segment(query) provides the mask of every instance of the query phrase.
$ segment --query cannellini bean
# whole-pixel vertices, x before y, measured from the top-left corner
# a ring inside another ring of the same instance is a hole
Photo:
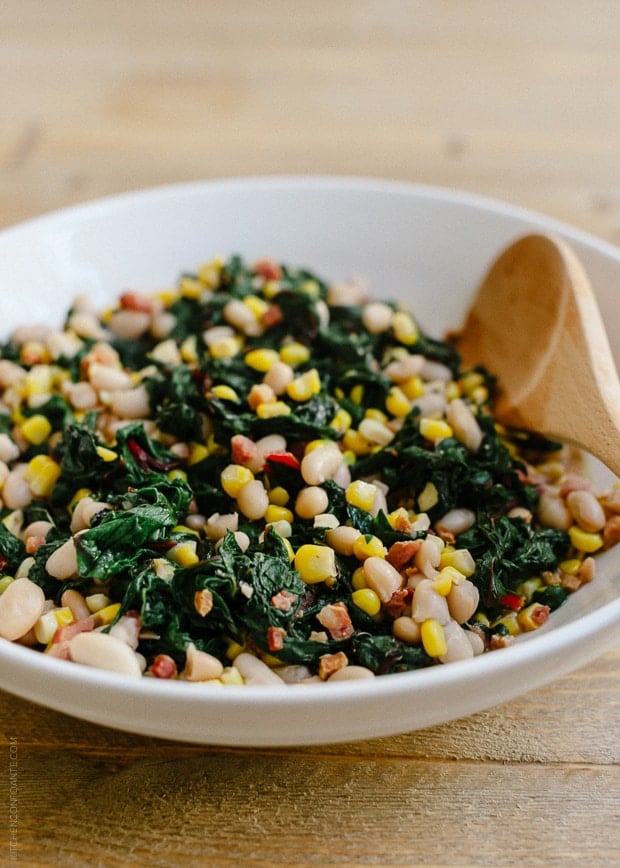
[[[151,313],[137,310],[122,309],[113,313],[109,322],[109,327],[114,334],[126,340],[134,340],[142,336],[150,328],[152,315]]]
[[[447,624],[450,619],[450,614],[446,598],[435,591],[431,579],[423,579],[417,586],[414,593],[412,604],[411,617],[420,624],[424,621],[430,618],[435,619],[443,625]]]
[[[413,402],[412,407],[419,409],[422,416],[430,418],[443,418],[446,408],[446,400],[443,394],[432,392],[428,392],[418,398]]]
[[[425,360],[422,355],[411,354],[391,362],[386,367],[384,372],[392,382],[399,383],[404,382],[414,376],[419,375],[424,365]]]
[[[435,523],[435,528],[438,533],[449,533],[456,536],[470,529],[475,522],[476,518],[474,511],[464,508],[457,508],[451,510]]]
[[[295,503],[295,511],[300,518],[305,519],[309,519],[326,511],[329,504],[329,499],[326,491],[318,486],[308,486],[300,490]]]
[[[89,383],[83,381],[78,383],[71,383],[65,388],[63,388],[63,392],[71,404],[76,409],[83,410],[93,408],[97,403],[97,394],[94,387]]]
[[[329,306],[339,306],[360,305],[365,303],[368,298],[369,290],[367,282],[361,277],[357,277],[349,280],[336,282],[330,285],[328,289],[327,299]]]
[[[576,523],[586,532],[596,532],[600,530],[604,527],[606,518],[603,508],[593,493],[585,490],[577,490],[569,493],[566,497],[565,502]]]
[[[10,641],[16,641],[30,630],[44,611],[45,597],[43,590],[26,577],[14,579],[0,596],[0,636]]]
[[[0,461],[8,463],[17,459],[20,453],[19,447],[17,445],[5,432],[0,435]]]
[[[333,673],[327,680],[330,683],[375,678],[375,673],[371,670],[365,667],[357,665],[348,665]]]
[[[243,486],[237,497],[237,504],[241,513],[248,518],[252,520],[257,520],[264,517],[269,506],[269,501],[268,494],[263,484],[260,480],[254,479]]]
[[[54,525],[50,522],[45,520],[39,520],[32,522],[23,530],[22,534],[24,542],[27,542],[30,537],[41,537],[45,538]]]
[[[294,369],[286,363],[281,361],[276,361],[265,375],[263,382],[271,388],[276,396],[283,394],[287,385],[292,382],[295,377]]]
[[[2,496],[5,506],[13,510],[20,509],[28,505],[32,499],[32,493],[29,484],[25,478],[27,468],[27,464],[17,464],[9,473],[5,480],[2,492]]]
[[[109,397],[109,405],[113,412],[118,416],[128,419],[137,419],[150,416],[150,403],[148,393],[144,385],[140,385],[135,388],[111,391]]]
[[[467,403],[459,398],[457,398],[448,403],[446,414],[447,421],[451,427],[455,436],[469,451],[473,453],[477,452],[481,444],[483,437],[483,433],[473,412]]]
[[[239,299],[233,298],[223,307],[223,315],[226,321],[247,336],[255,336],[261,334],[262,328],[260,323],[250,308]]]
[[[89,617],[91,613],[86,603],[84,596],[78,591],[74,589],[68,589],[63,592],[61,599],[61,605],[70,609],[76,621]]]
[[[392,626],[393,635],[398,639],[408,644],[416,645],[421,642],[421,632],[420,625],[410,617],[403,615],[395,619]]]
[[[84,496],[77,504],[72,515],[70,527],[72,533],[89,528],[93,516],[102,511],[110,508],[108,503],[96,501],[89,496]]]
[[[265,456],[273,452],[281,452],[286,450],[287,445],[286,440],[282,435],[276,434],[271,434],[259,439],[256,443],[256,451],[254,455],[243,463],[254,473],[258,473],[262,471],[265,464]]]
[[[379,334],[386,331],[390,328],[394,313],[393,309],[384,302],[370,302],[363,307],[362,314],[362,322],[367,331],[373,334]]]
[[[344,461],[342,453],[336,444],[327,444],[325,445],[317,446],[304,456],[302,460],[300,469],[302,477],[308,485],[319,485],[328,479],[332,479]]]
[[[465,635],[467,639],[470,643],[472,647],[474,656],[478,656],[483,653],[485,649],[485,645],[484,641],[481,636],[477,633],[473,631],[469,630],[465,630]]]
[[[80,337],[85,338],[104,339],[108,336],[105,330],[102,328],[96,315],[88,311],[75,310],[71,316],[68,323],[68,327]]]
[[[326,541],[331,548],[338,554],[344,556],[352,556],[355,541],[361,536],[361,532],[355,528],[347,525],[342,525],[326,533]]]
[[[447,599],[448,606],[451,616],[458,624],[462,624],[469,620],[476,611],[479,603],[479,592],[477,587],[469,580],[465,580],[459,584],[453,584],[448,594]]]
[[[440,381],[443,383],[447,383],[451,381],[452,377],[452,372],[447,366],[437,361],[429,359],[425,359],[420,372],[420,376],[427,381]]]
[[[74,538],[70,538],[51,554],[46,561],[45,568],[49,575],[60,580],[65,580],[77,577],[78,573],[77,554]]]
[[[377,556],[372,556],[367,558],[363,563],[363,569],[367,586],[376,592],[381,602],[385,603],[389,602],[393,594],[403,587],[404,580],[400,573],[385,559]]]
[[[246,685],[250,686],[261,685],[275,685],[284,686],[284,683],[273,670],[268,667],[263,661],[251,654],[242,651],[235,659],[233,665],[239,672],[243,678]]]
[[[92,362],[88,368],[88,377],[91,384],[96,390],[124,390],[133,387],[133,381],[130,375],[125,371],[119,368],[97,362]]]
[[[187,648],[186,655],[186,664],[181,676],[188,681],[206,681],[218,678],[222,675],[224,668],[221,662],[214,656],[195,647],[193,643],[190,643]]]
[[[572,516],[563,499],[557,496],[547,493],[542,493],[539,499],[537,510],[538,518],[543,525],[559,530],[567,531],[572,523]]]
[[[448,663],[471,658],[474,656],[474,650],[472,645],[468,638],[467,633],[456,621],[451,620],[443,627],[447,648],[447,652],[439,658],[442,663]]]
[[[441,558],[442,542],[438,537],[428,536],[422,542],[414,558],[415,565],[423,574],[427,578],[433,578],[436,574]]]
[[[235,532],[238,528],[238,513],[223,514],[215,513],[206,520],[205,532],[208,539],[213,540],[217,540],[223,538],[228,530]]]
[[[70,657],[74,662],[135,677],[141,677],[142,673],[139,659],[132,649],[122,640],[112,635],[96,631],[80,632],[69,640],[69,651]]]

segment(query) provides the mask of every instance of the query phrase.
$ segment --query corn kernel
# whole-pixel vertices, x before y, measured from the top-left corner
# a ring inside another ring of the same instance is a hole
[[[108,463],[114,461],[118,458],[118,453],[106,447],[99,446],[95,448],[98,455],[104,462]]]
[[[285,416],[291,414],[292,410],[284,401],[273,401],[259,404],[255,411],[257,416],[262,419],[273,418],[279,416]]]
[[[288,557],[289,562],[293,562],[295,557],[295,553],[289,539],[285,537],[281,537],[283,543],[287,551]]]
[[[208,289],[214,289],[219,287],[221,271],[224,264],[224,258],[219,256],[210,261],[200,265],[197,271],[198,278]]]
[[[290,499],[289,493],[283,486],[276,486],[270,490],[268,494],[270,503],[282,507],[286,505]]]
[[[172,561],[182,567],[186,568],[199,563],[199,558],[196,551],[197,545],[196,541],[185,541],[176,545],[167,552],[167,557]]]
[[[217,359],[227,359],[232,358],[237,355],[241,347],[241,340],[236,336],[222,337],[209,345],[209,351],[212,358]]]
[[[360,560],[365,560],[370,557],[378,557],[385,558],[386,552],[385,547],[380,539],[373,535],[366,535],[362,534],[353,542],[353,555]]]
[[[351,577],[351,584],[354,590],[359,590],[363,589],[367,587],[366,579],[366,575],[362,566],[355,569]]]
[[[446,384],[445,391],[445,399],[449,402],[461,396],[461,390],[458,382],[452,380]]]
[[[376,407],[372,407],[366,409],[364,413],[364,418],[372,419],[383,424],[387,423],[388,417],[383,411]]]
[[[276,362],[279,361],[279,354],[274,350],[267,348],[258,348],[260,349],[251,350],[245,355],[244,360],[246,365],[256,371],[263,373],[267,373]]]
[[[302,291],[313,299],[317,299],[319,297],[320,289],[319,285],[316,280],[308,279],[303,282],[301,289]]]
[[[239,397],[236,391],[230,386],[223,384],[215,385],[211,390],[212,394],[221,399],[235,402],[239,402]]]
[[[584,531],[576,525],[569,528],[568,532],[572,545],[579,551],[587,553],[592,553],[603,547],[603,538],[601,534]]]
[[[403,390],[396,386],[392,386],[389,391],[385,402],[386,410],[393,416],[397,418],[403,418],[407,416],[411,410],[411,406],[407,397]]]
[[[436,487],[433,482],[428,481],[424,488],[418,497],[418,505],[420,512],[427,512],[439,502],[439,495]]]
[[[225,492],[232,498],[236,498],[243,487],[254,479],[254,475],[250,469],[240,464],[230,464],[223,469],[220,475],[220,482]]]
[[[183,276],[179,282],[179,287],[181,292],[184,297],[195,300],[200,298],[204,289],[203,285],[198,279],[188,276]]]
[[[35,414],[23,422],[20,429],[22,434],[28,442],[34,445],[40,445],[48,439],[52,431],[52,426],[49,420],[44,416],[40,414]]]
[[[76,620],[70,608],[63,606],[52,610],[56,620],[58,626],[62,627],[72,623]]]
[[[346,432],[350,427],[352,423],[352,419],[351,414],[343,408],[340,408],[334,416],[329,424],[336,430],[342,433]]]
[[[223,673],[220,675],[218,680],[223,684],[229,686],[243,686],[245,683],[241,674],[237,668],[233,666],[225,668]]]
[[[265,300],[256,295],[252,294],[243,298],[242,301],[250,310],[259,321],[262,318],[268,309],[269,306]]]
[[[363,400],[364,394],[364,388],[362,384],[357,384],[351,389],[350,394],[350,399],[353,403],[357,405],[361,405]]]
[[[37,642],[44,645],[48,645],[52,640],[59,626],[55,614],[54,609],[44,613],[39,617],[34,626],[34,632]]]
[[[208,456],[209,452],[208,448],[204,444],[196,443],[192,443],[190,447],[190,452],[188,462],[190,466],[198,463],[203,460]]]
[[[304,544],[295,552],[294,564],[295,568],[299,573],[302,580],[310,585],[334,578],[337,574],[334,550],[327,546],[311,544]]]
[[[404,311],[396,311],[392,319],[392,328],[394,336],[399,342],[408,346],[414,344],[418,339],[419,334],[417,326],[410,314]]]
[[[182,343],[180,347],[180,353],[183,360],[186,364],[196,363],[198,361],[197,344],[197,340],[195,335],[189,335]]]
[[[400,388],[407,399],[414,400],[420,397],[424,394],[425,390],[424,382],[420,376],[414,375],[409,378],[400,384]]]
[[[564,573],[571,575],[576,575],[581,567],[582,563],[581,559],[576,558],[572,558],[567,560],[563,561],[559,564],[559,569]]]
[[[464,576],[459,573],[460,581],[455,582],[452,568],[446,567],[437,574],[433,579],[433,589],[442,596],[447,596],[452,588],[453,584],[457,584],[464,580]],[[458,573],[458,571],[454,571],[454,573]]]
[[[228,660],[233,661],[238,655],[246,650],[245,644],[241,644],[231,639],[232,640],[228,640],[226,651],[225,655]]]
[[[518,620],[517,613],[513,611],[494,621],[492,626],[496,627],[501,625],[505,627],[510,635],[515,636],[521,634],[521,627]]]
[[[453,436],[453,431],[450,425],[446,421],[425,417],[421,417],[419,424],[420,434],[425,438],[436,444],[442,440]]]
[[[2,575],[0,578],[0,596],[15,579],[9,575]]]
[[[472,576],[476,568],[475,562],[469,550],[465,549],[455,549],[447,546],[442,552],[440,560],[440,568],[450,567],[455,569],[460,572],[463,576],[468,577]]]
[[[54,382],[54,370],[51,366],[45,365],[36,365],[27,373],[24,385],[24,396],[31,397],[52,392]]]
[[[476,371],[470,371],[463,375],[460,380],[461,389],[466,395],[470,396],[473,391],[482,385],[484,385],[484,378],[482,374]]]
[[[372,447],[368,440],[356,429],[349,428],[349,429],[345,431],[342,442],[345,451],[351,452],[356,456],[362,456],[370,454]]]
[[[172,468],[167,474],[167,478],[173,482],[179,480],[186,483],[188,479],[187,474],[185,471],[179,468]]]
[[[25,478],[29,485],[32,493],[36,497],[49,497],[61,473],[61,468],[53,459],[46,455],[37,455],[31,459],[27,466],[25,473]]]
[[[312,396],[320,393],[321,389],[321,381],[317,370],[314,368],[305,372],[287,385],[286,390],[287,395],[293,400],[299,402],[303,402],[309,400]]]
[[[435,658],[440,657],[446,654],[448,649],[443,628],[439,621],[432,618],[428,618],[421,623],[421,638],[423,647],[428,656]]]
[[[374,484],[365,482],[362,480],[355,480],[349,484],[345,492],[346,501],[351,505],[366,511],[370,511],[373,505],[377,490]]]
[[[299,366],[309,361],[310,357],[310,351],[308,347],[301,343],[296,341],[292,341],[281,346],[279,354],[280,360],[293,367]]]
[[[114,620],[121,608],[121,603],[113,603],[99,609],[94,612],[95,618],[95,626],[101,626],[109,624]],[[88,598],[86,598],[87,602]]]
[[[265,520],[267,523],[271,523],[279,521],[286,521],[290,523],[295,519],[292,511],[283,506],[279,506],[271,503],[267,508],[265,515]]]
[[[372,617],[376,616],[379,612],[381,608],[380,598],[375,591],[369,588],[362,588],[352,592],[352,601],[356,606],[367,614]]]

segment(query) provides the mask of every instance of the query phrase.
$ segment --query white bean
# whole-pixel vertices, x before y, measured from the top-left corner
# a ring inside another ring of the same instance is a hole
[[[559,530],[567,531],[572,523],[572,517],[570,512],[563,499],[557,496],[547,493],[542,493],[539,499],[537,510],[537,514],[540,521],[545,526]]]
[[[205,532],[208,539],[213,540],[217,540],[223,538],[228,530],[235,532],[238,528],[238,513],[223,514],[215,513],[208,518],[205,527]]]
[[[206,681],[217,678],[222,675],[224,668],[219,659],[212,655],[196,648],[192,642],[187,646],[186,657],[186,664],[181,676],[189,681]]]
[[[438,537],[428,536],[422,542],[418,551],[415,556],[414,561],[417,568],[423,573],[426,578],[433,578],[438,572],[437,568],[439,565],[441,557],[441,547],[436,543],[441,541]]]
[[[255,479],[247,483],[240,491],[237,497],[237,504],[241,513],[248,518],[252,520],[257,520],[264,517],[269,506],[269,501],[268,494],[263,484],[260,480]]]
[[[294,369],[286,363],[281,361],[276,361],[265,375],[263,381],[267,385],[271,388],[276,396],[283,394],[287,385],[292,382],[295,377]]]
[[[110,508],[109,505],[103,502],[96,501],[89,496],[84,496],[77,504],[72,515],[70,527],[72,533],[89,528],[91,520],[97,513]]]
[[[110,319],[109,326],[114,334],[126,340],[134,340],[140,337],[149,329],[151,322],[152,314],[138,310],[122,309],[113,313]]]
[[[284,686],[284,683],[275,672],[268,667],[263,661],[251,654],[242,651],[235,659],[233,664],[238,670],[244,680],[245,684],[249,686],[262,685],[275,685]]]
[[[0,461],[8,463],[17,459],[20,453],[19,447],[17,445],[6,433],[0,433]]]
[[[14,579],[0,596],[0,636],[10,641],[15,641],[28,632],[34,625],[43,612],[45,604],[45,595],[41,588],[26,577]]]
[[[295,511],[300,518],[305,519],[309,519],[327,510],[329,503],[329,499],[325,490],[317,486],[308,486],[300,490],[295,503]]]
[[[272,452],[281,452],[286,450],[287,443],[285,438],[281,435],[275,434],[271,434],[259,439],[256,443],[256,452],[249,460],[242,462],[254,473],[258,473],[263,470],[265,463],[265,456]]]
[[[576,490],[569,493],[566,498],[566,504],[574,519],[581,529],[587,532],[598,532],[605,526],[606,517],[603,508],[593,493],[585,490]]]
[[[77,554],[74,538],[70,538],[51,554],[46,561],[45,568],[49,575],[59,580],[65,580],[77,577],[78,573]]]
[[[344,556],[352,556],[355,541],[361,536],[361,532],[355,528],[347,525],[342,525],[326,533],[326,541],[331,548],[338,554]]]
[[[6,478],[2,491],[2,496],[5,506],[13,510],[19,509],[28,505],[32,499],[32,493],[29,485],[24,476],[27,468],[27,464],[18,464],[11,470]]]
[[[450,614],[446,598],[438,593],[434,588],[431,579],[423,579],[416,587],[413,598],[411,616],[416,622],[421,623],[429,618],[436,619],[440,624],[445,625],[450,621]]]
[[[394,313],[393,309],[384,302],[370,302],[363,307],[362,314],[362,322],[367,331],[373,334],[380,334],[390,328]]]
[[[334,682],[340,682],[356,680],[360,680],[374,678],[375,674],[369,669],[365,667],[357,665],[348,665],[333,673],[327,680],[329,683]]]
[[[367,586],[376,592],[381,602],[385,603],[389,602],[393,594],[403,587],[404,580],[400,573],[386,559],[376,556],[369,556],[363,563],[363,569]]]
[[[447,596],[447,601],[449,610],[452,617],[458,624],[462,624],[469,620],[476,611],[479,603],[479,590],[471,581],[466,580],[458,584],[453,584]]]
[[[92,386],[98,390],[121,390],[130,389],[133,385],[133,381],[130,375],[125,371],[120,368],[95,362],[91,362],[88,368],[88,378]]]
[[[79,633],[69,640],[69,655],[74,662],[135,677],[141,677],[142,671],[138,657],[130,647],[122,640],[114,636],[101,632],[92,631]]]
[[[459,398],[457,398],[448,403],[446,414],[447,421],[451,427],[456,438],[472,453],[476,453],[480,447],[483,437],[483,433],[474,413],[466,402]]]
[[[464,508],[455,508],[447,513],[435,523],[435,528],[438,533],[449,533],[454,535],[458,535],[470,529],[475,522],[476,518],[475,513],[471,510]]]
[[[309,485],[320,485],[328,479],[332,479],[344,461],[342,453],[336,444],[324,444],[316,447],[304,456],[301,463],[300,471],[303,479]]]
[[[467,633],[456,621],[452,620],[443,627],[447,648],[447,652],[439,658],[442,663],[448,663],[471,658],[474,656],[474,650],[472,645],[468,638]]]
[[[147,417],[150,413],[150,403],[148,393],[144,384],[131,389],[111,391],[109,403],[112,410],[116,415],[128,419],[136,419]]]

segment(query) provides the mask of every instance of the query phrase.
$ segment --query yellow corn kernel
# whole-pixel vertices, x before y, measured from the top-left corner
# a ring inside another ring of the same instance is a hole
[[[336,430],[343,433],[350,429],[352,422],[351,414],[343,408],[340,408],[334,416],[329,424]]]
[[[453,431],[450,425],[443,420],[421,417],[419,424],[420,434],[425,438],[436,444],[442,440],[453,436]]]
[[[362,566],[359,566],[353,573],[351,579],[351,583],[354,590],[359,590],[363,589],[367,587],[366,579],[366,575]]]
[[[328,546],[312,544],[304,544],[295,552],[294,565],[304,583],[313,584],[336,578],[337,572],[334,550]]]
[[[415,375],[410,377],[400,384],[400,388],[408,400],[414,400],[420,397],[424,394],[425,390],[424,382],[420,376]]]
[[[37,642],[44,645],[48,645],[52,640],[59,626],[55,614],[54,609],[44,613],[39,617],[34,626],[34,632]]]
[[[386,551],[385,547],[380,539],[373,535],[365,535],[361,534],[353,543],[353,555],[361,561],[373,556],[385,559]]]
[[[301,289],[302,291],[309,296],[314,299],[318,298],[320,290],[319,285],[316,280],[308,279],[303,282]]]
[[[345,451],[351,452],[356,456],[362,456],[370,454],[372,447],[368,440],[356,429],[349,428],[349,429],[345,431],[342,441],[343,446]]]
[[[209,345],[209,351],[212,358],[217,359],[225,359],[232,358],[237,355],[241,348],[241,340],[236,336],[231,336],[227,337],[223,337]]]
[[[362,588],[352,592],[352,602],[360,609],[370,616],[373,617],[379,613],[381,608],[380,598],[375,591],[369,588]]]
[[[233,666],[225,668],[223,673],[220,675],[218,680],[223,684],[229,686],[243,686],[245,683],[241,674],[237,668]]]
[[[176,545],[167,552],[168,559],[182,567],[188,568],[200,562],[196,551],[197,545],[196,541],[185,541]]]
[[[118,453],[106,447],[99,446],[95,448],[98,455],[103,461],[108,463],[113,461],[118,458]]]
[[[53,390],[55,375],[55,371],[51,366],[45,365],[35,365],[27,374],[25,379],[23,388],[25,396],[30,397],[49,393]]]
[[[70,514],[72,513],[77,505],[84,497],[92,495],[92,490],[87,488],[79,488],[74,494],[68,504],[67,508]]]
[[[236,498],[243,487],[254,479],[254,475],[250,469],[240,464],[230,464],[223,469],[220,475],[220,482],[225,492],[232,498]]]
[[[247,296],[242,299],[243,302],[250,310],[253,313],[257,320],[261,319],[269,308],[269,306],[265,300],[256,295],[252,294]]]
[[[475,571],[476,567],[475,562],[469,550],[465,549],[455,549],[451,547],[445,547],[441,554],[440,563],[440,568],[449,567],[453,568],[460,572],[464,577],[470,577]]]
[[[574,524],[568,531],[571,542],[576,550],[587,553],[592,553],[603,547],[603,538],[601,534],[584,531]]]
[[[20,360],[22,364],[26,365],[45,364],[51,362],[51,355],[47,347],[41,341],[26,341],[20,348]]]
[[[484,378],[482,374],[476,371],[470,371],[463,375],[460,380],[460,385],[463,393],[470,396],[473,391],[484,384]]]
[[[25,478],[29,485],[32,493],[36,497],[49,497],[61,473],[61,468],[53,459],[46,455],[38,455],[33,457],[27,466],[25,473]]]
[[[456,381],[452,380],[446,384],[445,391],[445,399],[449,402],[461,396],[461,391],[459,383]]]
[[[351,466],[356,462],[357,457],[353,451],[348,449],[345,449],[342,454],[343,454],[343,460],[346,465]]]
[[[0,578],[0,596],[4,592],[13,581],[15,581],[14,577],[9,575],[2,575]]]
[[[364,418],[372,419],[382,424],[386,424],[388,420],[388,416],[381,410],[378,408],[372,407],[365,410],[364,414]]]
[[[198,361],[197,344],[197,340],[195,335],[189,335],[182,343],[180,347],[180,353],[183,360],[186,364],[196,363]]]
[[[396,386],[392,386],[389,391],[385,402],[386,410],[394,417],[399,418],[403,418],[407,416],[411,410],[411,406],[407,397],[402,388]]]
[[[94,612],[96,626],[103,626],[111,623],[119,612],[121,607],[121,603],[113,603],[99,609]]]
[[[515,592],[529,602],[532,598],[535,592],[542,587],[544,583],[540,577],[534,577],[519,584]],[[581,564],[581,560],[576,562]]]
[[[284,401],[273,401],[259,404],[255,411],[257,416],[262,419],[273,418],[279,416],[283,416],[291,414],[292,410]]]
[[[350,394],[350,399],[353,403],[357,405],[361,405],[363,400],[364,394],[364,388],[362,384],[357,384],[351,389]]]
[[[309,400],[312,396],[320,393],[321,389],[321,381],[317,370],[312,368],[296,378],[286,386],[286,393],[293,401],[302,402]]]
[[[405,522],[410,523],[411,519],[408,511],[405,507],[400,507],[386,515],[391,528],[403,527]]]
[[[293,512],[285,507],[270,503],[270,504],[267,508],[265,515],[265,519],[266,523],[271,523],[279,521],[287,521],[292,524],[294,517]]]
[[[270,503],[281,507],[285,506],[290,499],[289,493],[283,486],[277,486],[269,490],[268,496]]]
[[[208,448],[203,444],[193,442],[190,447],[190,452],[188,462],[190,466],[198,463],[203,460],[208,456],[209,452]]]
[[[536,612],[541,609],[545,610],[540,603],[532,603],[517,613],[517,620],[520,627],[524,632],[530,632],[539,628],[546,618],[542,621],[538,620],[534,617]]]
[[[58,626],[65,626],[74,622],[75,618],[70,608],[68,607],[60,607],[52,610],[56,620]]]
[[[180,298],[179,293],[176,289],[170,288],[165,288],[154,293],[154,298],[162,303],[164,307],[168,308]]]
[[[94,614],[110,605],[111,601],[109,597],[102,593],[96,593],[85,597],[85,602],[90,612]]]
[[[417,326],[410,314],[404,311],[396,311],[392,319],[392,328],[394,336],[399,342],[408,346],[414,344],[418,339],[419,334]]]
[[[274,350],[267,348],[261,348],[257,349],[251,350],[244,357],[245,364],[249,367],[258,372],[267,373],[276,362],[279,361],[279,354]]]
[[[559,569],[564,573],[571,575],[576,575],[581,567],[582,563],[582,560],[578,558],[573,558],[562,561],[559,565]]]
[[[221,399],[230,401],[239,402],[239,397],[236,391],[230,386],[223,384],[215,385],[211,390],[212,394]]]
[[[495,627],[502,625],[507,629],[509,634],[513,636],[519,635],[521,632],[521,627],[518,620],[517,613],[513,611],[494,621],[492,626]]]
[[[224,256],[217,256],[205,263],[201,264],[197,270],[197,275],[200,281],[210,289],[214,289],[219,286],[221,271],[225,261]]]
[[[186,472],[179,468],[172,468],[167,474],[167,478],[171,481],[179,480],[183,482],[187,482],[188,477]]]
[[[295,557],[295,553],[289,539],[285,537],[280,537],[286,549],[288,554],[288,558],[289,562],[293,562]]]
[[[440,657],[446,654],[448,649],[443,628],[439,621],[433,618],[428,618],[421,623],[421,638],[423,647],[428,656],[435,658]]]
[[[427,512],[431,509],[438,503],[439,497],[437,489],[433,482],[428,481],[424,488],[418,497],[418,505],[420,512]]]
[[[284,362],[292,367],[296,367],[309,361],[310,357],[310,351],[308,347],[301,343],[296,341],[291,341],[281,346],[279,354],[280,360]]]
[[[433,579],[433,589],[442,596],[447,596],[452,588],[453,584],[458,584],[464,580],[464,576],[457,571],[450,567],[446,567],[438,573]],[[458,575],[459,580],[454,582],[455,576],[453,573]]]
[[[28,442],[34,445],[40,445],[48,439],[52,431],[52,426],[49,420],[44,416],[40,414],[36,414],[24,420],[20,429],[22,434]]]
[[[240,644],[233,640],[228,640],[227,646],[226,650],[225,655],[228,660],[233,661],[238,655],[246,650],[245,644]]]
[[[203,293],[204,287],[202,283],[198,279],[188,276],[183,276],[179,282],[179,287],[183,296],[190,299],[199,299]]]
[[[373,505],[377,490],[374,484],[365,482],[362,480],[355,480],[349,484],[345,492],[346,501],[351,505],[369,512]]]
[[[489,396],[488,389],[484,386],[480,386],[471,392],[470,398],[474,403],[479,405],[484,403],[488,400]]]

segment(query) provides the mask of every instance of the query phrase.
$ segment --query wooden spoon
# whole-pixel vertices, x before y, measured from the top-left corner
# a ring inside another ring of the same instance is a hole
[[[572,250],[560,239],[540,234],[523,237],[504,251],[492,266],[478,291],[463,328],[456,337],[456,344],[467,366],[482,364],[498,377],[499,390],[493,414],[505,425],[538,432],[549,437],[578,446],[597,457],[616,475],[620,475],[620,384],[599,310],[585,272]]]

